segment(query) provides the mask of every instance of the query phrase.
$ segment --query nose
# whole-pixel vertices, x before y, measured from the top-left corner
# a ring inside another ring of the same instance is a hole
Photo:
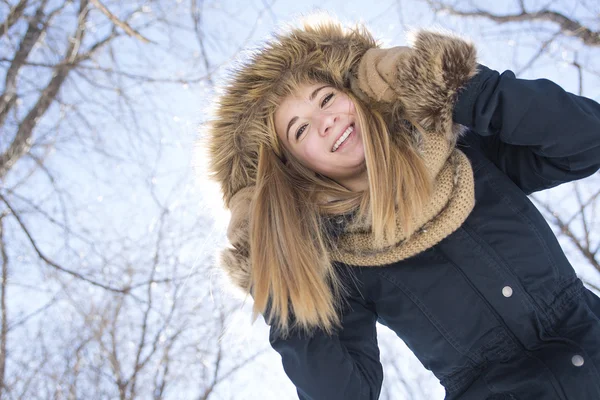
[[[338,116],[332,113],[325,112],[321,112],[319,116],[319,127],[318,131],[320,135],[324,137],[331,133],[331,129],[336,123],[338,119]]]

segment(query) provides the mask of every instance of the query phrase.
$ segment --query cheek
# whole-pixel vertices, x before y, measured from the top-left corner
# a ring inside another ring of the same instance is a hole
[[[316,142],[306,142],[300,151],[298,155],[299,160],[308,168],[314,171],[319,172],[323,172],[324,167],[326,169],[327,164],[325,159],[326,155],[321,148]]]
[[[355,106],[353,102],[351,101],[349,97],[345,97],[343,100],[343,102],[340,102],[340,107],[343,108],[344,112],[350,113],[351,114],[355,114]]]
[[[354,103],[349,99],[348,100],[348,104],[349,102],[348,108],[352,114],[355,114],[355,110],[356,111]]]
[[[302,158],[307,162],[313,164],[319,160],[319,150],[316,144],[312,141],[308,141],[305,145],[302,150]]]

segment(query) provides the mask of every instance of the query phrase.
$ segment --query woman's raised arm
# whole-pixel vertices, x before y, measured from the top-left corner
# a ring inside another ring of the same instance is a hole
[[[587,177],[600,169],[600,104],[590,99],[569,93],[556,84],[546,79],[529,80],[517,79],[510,70],[501,74],[484,66],[480,65],[476,76],[470,80],[459,96],[454,111],[454,121],[470,128],[480,136],[481,147],[489,158],[523,190],[528,193],[556,186],[562,183]]]

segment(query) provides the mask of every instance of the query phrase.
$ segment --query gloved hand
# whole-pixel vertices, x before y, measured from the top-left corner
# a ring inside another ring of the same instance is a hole
[[[395,47],[387,49],[374,48],[367,51],[362,58],[350,77],[350,88],[362,101],[397,103],[408,120],[419,125],[426,131],[452,135],[452,113],[459,91],[477,73],[476,51],[473,45],[458,37],[427,31],[419,31],[416,35],[414,43],[411,47]]]
[[[221,254],[221,262],[232,283],[247,293],[250,288],[250,245],[249,232],[250,210],[254,190],[254,186],[244,187],[231,198],[230,205],[231,216],[227,231],[227,237],[231,246],[223,250]]]
[[[350,81],[352,91],[362,100],[366,102],[373,100],[380,102],[393,102],[398,97],[391,85],[394,85],[397,80],[397,68],[402,65],[402,59],[410,56],[412,49],[404,46],[398,46],[388,49],[372,48],[367,51],[362,58],[358,66],[355,76]]]

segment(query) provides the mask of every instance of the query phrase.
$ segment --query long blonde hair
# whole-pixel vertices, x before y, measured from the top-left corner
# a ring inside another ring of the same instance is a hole
[[[390,105],[389,109],[379,110],[372,105],[368,107],[346,89],[341,88],[355,104],[358,123],[363,135],[369,190],[362,192],[352,192],[329,178],[316,174],[304,166],[279,144],[274,127],[273,114],[282,97],[296,89],[300,83],[290,80],[285,89],[273,94],[264,115],[266,125],[272,146],[262,145],[259,150],[255,197],[252,205],[250,225],[251,288],[254,299],[253,318],[261,313],[285,335],[294,327],[308,332],[317,327],[330,334],[340,325],[340,313],[347,290],[329,257],[335,249],[335,239],[327,234],[323,221],[334,216],[354,214],[356,218],[370,218],[372,231],[379,247],[390,243],[395,237],[397,216],[402,222],[404,232],[410,231],[411,216],[420,212],[431,197],[432,183],[424,162],[416,150],[411,138],[411,125],[402,123],[401,110]]]

